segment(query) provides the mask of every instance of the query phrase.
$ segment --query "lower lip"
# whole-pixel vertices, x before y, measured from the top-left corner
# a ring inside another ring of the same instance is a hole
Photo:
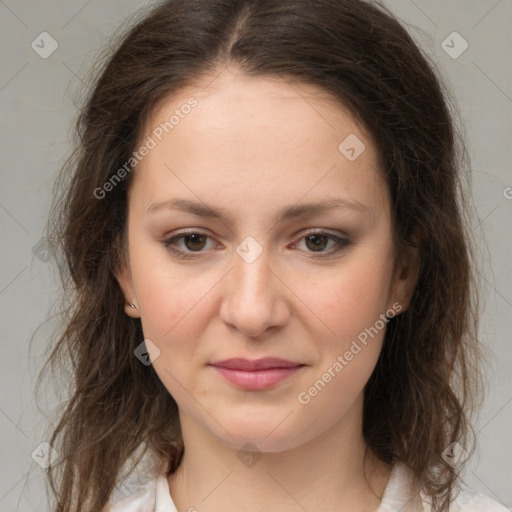
[[[261,390],[269,388],[275,385],[291,376],[304,366],[300,366],[287,368],[271,368],[262,370],[252,371],[236,370],[218,366],[213,366],[219,373],[230,382],[240,388],[248,390]]]

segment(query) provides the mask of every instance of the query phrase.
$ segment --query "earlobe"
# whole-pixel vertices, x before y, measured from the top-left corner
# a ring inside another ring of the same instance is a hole
[[[133,318],[139,318],[140,316],[137,305],[132,298],[135,297],[135,293],[131,276],[128,266],[122,257],[119,257],[117,267],[115,274],[117,280],[126,301],[124,308],[126,314]]]
[[[138,311],[137,306],[130,302],[129,302],[125,304],[125,313],[129,316],[133,318],[139,318],[140,316],[139,312]]]

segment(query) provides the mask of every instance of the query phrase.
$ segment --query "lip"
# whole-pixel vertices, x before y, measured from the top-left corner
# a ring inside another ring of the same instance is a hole
[[[239,358],[220,361],[209,364],[227,380],[236,386],[243,389],[250,390],[260,390],[267,389],[274,386],[293,375],[301,368],[305,366],[304,364],[288,361],[283,359],[267,357],[255,360],[251,360]]]
[[[258,370],[262,370],[274,368],[289,368],[301,366],[301,363],[293,362],[283,359],[271,357],[267,357],[263,358],[257,359],[233,358],[219,361],[210,364],[214,366],[221,367],[233,370],[253,371]]]

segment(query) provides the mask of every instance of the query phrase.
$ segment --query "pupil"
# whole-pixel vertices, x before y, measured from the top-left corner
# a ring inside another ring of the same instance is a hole
[[[323,245],[322,242],[326,242],[325,241],[327,237],[324,235],[319,235],[313,234],[315,235],[310,235],[307,239],[308,243],[310,241],[316,240],[313,245],[312,247],[313,249],[317,248],[322,245]],[[320,239],[320,244],[319,242]]]
[[[186,237],[186,244],[187,248],[194,250],[195,249],[199,249],[202,247],[190,247],[190,243],[187,243],[188,241],[192,240],[192,246],[198,242],[200,246],[201,244],[201,238],[204,238],[204,235],[198,234],[191,234],[193,235],[189,235]]]

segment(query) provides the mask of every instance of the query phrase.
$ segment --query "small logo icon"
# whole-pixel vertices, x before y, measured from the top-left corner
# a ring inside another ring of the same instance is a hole
[[[252,236],[247,237],[237,246],[236,251],[240,256],[247,263],[251,263],[255,261],[263,251],[263,249],[261,246]]]
[[[366,148],[364,144],[354,133],[348,136],[339,144],[338,149],[349,161],[354,161],[364,152]]]
[[[262,455],[256,446],[252,443],[248,442],[237,452],[237,457],[243,464],[249,468],[251,468],[261,459]]]
[[[443,460],[453,467],[456,467],[463,463],[468,457],[468,453],[459,443],[455,442],[449,445],[441,454]]]
[[[134,351],[134,355],[146,366],[151,365],[160,355],[160,351],[156,344],[154,344],[150,339],[146,339],[139,345],[138,345]]]
[[[468,48],[468,42],[457,32],[455,31],[450,34],[447,37],[441,44],[442,49],[451,57],[455,59],[459,58]]]
[[[59,45],[57,41],[47,32],[42,32],[32,41],[31,46],[32,48],[41,58],[46,59],[50,57],[57,49]]]
[[[58,453],[51,445],[46,442],[43,442],[32,452],[31,457],[41,468],[46,470],[51,465],[56,461],[58,457]]]

